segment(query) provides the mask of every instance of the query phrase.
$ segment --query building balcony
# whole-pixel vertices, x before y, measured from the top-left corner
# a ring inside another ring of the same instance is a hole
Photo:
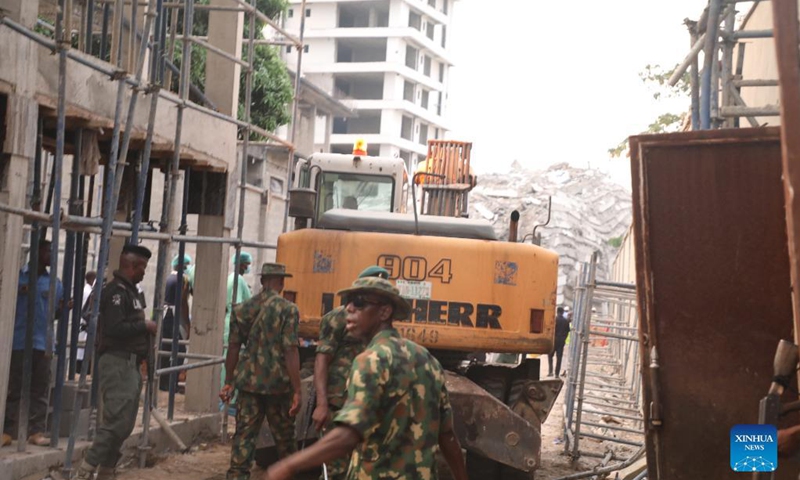
[[[402,0],[408,4],[410,8],[428,16],[431,20],[441,24],[447,24],[449,21],[449,16],[443,12],[440,8],[434,8],[429,5],[428,0]],[[364,3],[364,0],[306,0],[306,5],[321,4],[329,4],[333,3],[340,4],[351,4]],[[301,4],[301,0],[290,0],[289,4],[296,7]],[[438,3],[441,8],[442,3],[441,0]]]
[[[342,28],[320,29],[307,29],[305,33],[305,39],[367,39],[371,40],[380,39],[397,38],[401,38],[411,42],[423,53],[432,55],[433,59],[445,64],[452,66],[453,62],[451,55],[440,45],[429,38],[422,32],[412,27],[387,27],[385,28]]]
[[[435,128],[446,130],[452,130],[447,122],[434,111],[426,109],[421,106],[405,100],[366,100],[344,99],[340,101],[354,111],[361,111],[368,110],[372,111],[379,110],[400,110],[421,119],[428,124]]]
[[[423,14],[430,18],[431,20],[440,24],[449,24],[448,17],[444,12],[429,5],[428,0],[403,0],[408,4],[410,8]]]
[[[335,63],[323,63],[302,66],[305,74],[350,74],[363,73],[367,74],[382,73],[394,73],[426,87],[430,90],[444,91],[444,85],[436,80],[406,66],[405,65],[392,62],[339,62]]]

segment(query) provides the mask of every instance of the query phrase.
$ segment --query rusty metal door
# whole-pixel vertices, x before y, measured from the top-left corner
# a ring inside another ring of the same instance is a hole
[[[780,133],[777,128],[708,131],[631,138],[631,145],[638,294],[648,467],[650,480],[743,478],[729,469],[729,430],[736,424],[757,423],[759,399],[765,395],[771,382],[773,354],[780,339],[792,340],[792,308],[781,165]],[[777,478],[796,479],[799,469],[797,462],[780,459]],[[655,346],[657,359],[651,356]]]

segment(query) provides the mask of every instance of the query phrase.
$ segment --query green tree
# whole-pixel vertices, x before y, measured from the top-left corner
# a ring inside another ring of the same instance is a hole
[[[607,240],[607,244],[615,248],[620,248],[622,244],[623,240],[623,239],[622,235],[618,237],[613,237]]]
[[[265,130],[270,131],[288,123],[291,119],[290,105],[293,98],[292,82],[285,63],[280,57],[278,47],[266,45],[256,45],[254,53],[254,65],[251,102],[251,122]],[[207,51],[202,48],[192,48],[192,59],[190,75],[191,82],[201,90],[204,90],[206,72],[205,67]],[[277,19],[288,8],[288,0],[257,0],[257,8],[270,18]],[[195,10],[193,34],[197,36],[206,36],[208,32],[208,10]],[[245,72],[241,73],[238,118],[244,121],[245,83]],[[175,63],[179,68],[182,52],[181,41],[176,41]],[[267,24],[256,18],[256,38],[260,37],[260,33]],[[243,42],[242,58],[246,60],[248,53],[247,41]],[[246,17],[244,32],[245,39],[249,36],[249,22]],[[177,92],[177,79],[174,75],[171,88]],[[192,101],[200,103],[200,98],[190,94]],[[251,139],[260,139],[260,135],[252,134]],[[208,3],[208,0],[197,3]],[[179,31],[183,28],[179,24]]]
[[[640,79],[651,88],[654,99],[659,100],[665,98],[684,98],[688,100],[691,90],[689,73],[685,72],[675,86],[669,85],[668,81],[678,67],[677,63],[672,69],[666,71],[659,65],[648,65],[639,74]],[[654,134],[678,131],[683,123],[684,114],[664,113],[657,117],[642,134]],[[609,154],[615,158],[620,157],[628,148],[628,138],[608,150]]]

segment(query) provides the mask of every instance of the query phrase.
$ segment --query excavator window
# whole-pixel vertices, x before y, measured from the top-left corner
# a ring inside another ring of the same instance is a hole
[[[392,176],[348,173],[325,172],[322,179],[320,193],[321,202],[319,215],[331,209],[335,208],[390,212],[397,210],[393,204],[394,192],[394,180]]]

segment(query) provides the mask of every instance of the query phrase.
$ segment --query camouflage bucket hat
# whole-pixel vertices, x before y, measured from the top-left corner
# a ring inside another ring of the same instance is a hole
[[[388,298],[394,307],[393,319],[402,320],[408,318],[411,311],[411,306],[404,298],[400,296],[399,290],[387,280],[377,277],[367,277],[363,278],[359,278],[348,288],[339,291],[336,295],[343,296],[361,292],[375,294]]]
[[[260,274],[262,276],[271,276],[288,277],[292,277],[293,275],[286,272],[286,266],[282,264],[278,263],[263,263]]]

